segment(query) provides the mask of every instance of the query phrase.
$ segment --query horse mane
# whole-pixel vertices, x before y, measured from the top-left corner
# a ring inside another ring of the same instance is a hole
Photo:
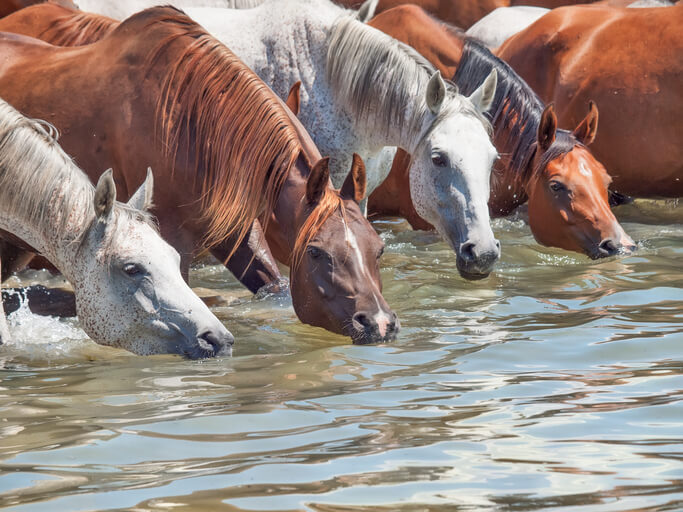
[[[202,219],[207,223],[205,245],[210,246],[235,235],[236,246],[246,235],[254,220],[260,217],[265,228],[284,182],[302,150],[298,135],[281,102],[260,78],[227,48],[181,11],[170,7],[157,7],[142,11],[122,23],[117,30],[125,30],[126,26],[144,20],[143,34],[147,53],[146,69],[149,74],[157,60],[170,61],[165,66],[161,80],[161,91],[157,103],[157,129],[165,156],[173,169],[181,146],[186,147],[188,161],[194,164],[193,179],[201,194]]]
[[[51,231],[68,242],[82,243],[86,234],[96,221],[93,202],[95,189],[86,175],[63,150],[55,138],[57,130],[45,121],[29,119],[20,113],[5,101],[0,100],[0,211],[10,212],[27,224],[49,226]],[[155,229],[154,222],[149,214],[132,208],[125,204],[116,202],[114,212],[115,220],[106,230],[101,249],[105,255],[109,253],[109,247],[116,241],[116,235],[126,231],[118,229],[121,221],[133,219],[147,223]],[[74,222],[74,216],[84,215],[83,222]]]
[[[347,15],[339,18],[330,33],[327,60],[327,78],[334,90],[357,118],[364,120],[373,131],[387,135],[398,126],[414,139],[416,133],[421,135],[420,141],[444,118],[456,111],[462,111],[478,118],[487,126],[488,122],[468,100],[459,95],[457,87],[447,80],[447,99],[426,133],[422,133],[425,116],[432,115],[426,105],[425,90],[430,77],[436,70],[433,65],[411,47]]]
[[[72,14],[58,18],[46,29],[40,34],[39,38],[50,41],[52,45],[61,46],[80,46],[94,43],[110,33],[119,25],[119,21],[98,14],[86,12],[75,12]]]
[[[466,38],[461,61],[453,80],[465,95],[470,95],[495,67],[499,75],[494,100],[486,115],[490,119],[493,126],[497,149],[501,154],[509,157],[509,167],[518,179],[527,180],[533,173],[540,172],[552,160],[572,150],[579,142],[572,133],[564,130],[556,130],[556,140],[544,154],[536,168],[532,169],[531,164],[537,149],[538,128],[544,108],[543,102],[521,77],[506,63],[492,54],[485,46],[472,38]]]

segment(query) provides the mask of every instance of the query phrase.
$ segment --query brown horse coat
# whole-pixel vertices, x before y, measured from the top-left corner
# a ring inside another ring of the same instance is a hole
[[[509,63],[546,102],[554,102],[560,123],[575,124],[583,114],[587,100],[594,100],[600,108],[600,128],[592,148],[595,155],[603,162],[613,179],[612,188],[618,192],[635,197],[679,197],[683,195],[683,29],[683,1],[674,6],[661,8],[626,9],[601,6],[564,7],[551,12],[504,43],[497,54]]]

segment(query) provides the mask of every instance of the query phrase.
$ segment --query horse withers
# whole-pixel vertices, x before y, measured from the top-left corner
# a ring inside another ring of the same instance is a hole
[[[0,229],[10,232],[49,258],[73,285],[80,325],[91,338],[100,344],[122,348],[141,355],[166,353],[182,355],[194,359],[230,354],[233,341],[231,334],[184,282],[179,272],[179,254],[161,239],[148,212],[152,199],[153,179],[149,170],[146,180],[126,204],[116,202],[116,191],[111,170],[104,173],[94,188],[85,175],[62,150],[42,124],[24,117],[6,102],[0,100]],[[0,337],[7,339],[9,335],[3,313],[0,322]]]

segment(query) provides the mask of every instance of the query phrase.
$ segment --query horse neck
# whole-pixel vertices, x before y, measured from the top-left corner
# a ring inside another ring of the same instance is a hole
[[[74,282],[74,278],[78,271],[77,264],[77,254],[79,249],[81,236],[92,223],[94,215],[92,211],[92,186],[86,177],[79,172],[74,172],[70,169],[64,168],[57,185],[41,199],[29,196],[38,189],[30,186],[23,189],[26,195],[21,200],[28,202],[41,204],[29,209],[13,208],[11,202],[0,197],[0,228],[10,232],[28,244],[42,254],[63,273],[69,281]],[[24,170],[17,166],[17,174],[22,176]]]

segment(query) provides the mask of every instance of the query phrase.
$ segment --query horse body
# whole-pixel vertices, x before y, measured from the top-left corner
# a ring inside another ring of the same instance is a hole
[[[546,109],[530,88],[503,62],[475,42],[467,41],[462,52],[462,39],[447,26],[425,14],[419,15],[414,7],[405,6],[379,15],[370,23],[407,42],[414,44],[421,53],[425,44],[428,53],[438,59],[433,64],[447,71],[453,62],[458,62],[454,80],[464,93],[469,92],[478,79],[496,68],[500,81],[491,108],[495,144],[501,156],[494,176],[489,204],[492,215],[506,215],[529,199],[529,222],[535,237],[542,243],[582,252],[594,257],[632,250],[633,244],[609,210],[607,202],[607,185],[609,178],[601,164],[592,156],[586,147],[592,140],[597,124],[597,111],[589,113],[577,127],[576,135],[559,130],[552,111]],[[399,200],[409,199],[393,192],[407,187],[405,170],[397,159],[388,179],[378,191],[377,197],[371,197],[369,205],[378,213],[394,213],[398,210],[410,210],[409,206],[395,204]],[[396,25],[398,9],[411,11],[405,17],[413,22],[400,26]],[[455,39],[453,44],[436,52],[432,47],[445,37]],[[445,64],[439,62],[438,55],[446,55]]]
[[[292,2],[268,2],[254,9],[239,11],[224,9],[191,9],[187,12],[230,47],[282,97],[286,97],[291,84],[301,80],[301,110],[299,116],[323,154],[330,154],[332,180],[338,187],[344,179],[351,152],[361,154],[368,167],[368,191],[372,191],[389,173],[389,163],[386,147],[401,147],[412,154],[411,185],[417,206],[456,251],[464,274],[487,274],[498,257],[499,247],[492,234],[485,206],[489,168],[495,155],[476,105],[472,101],[457,94],[435,75],[430,76],[431,67],[411,50],[357,21],[343,10],[326,1],[307,0]],[[433,90],[438,101],[430,105],[428,95]],[[474,252],[462,251],[474,245]]]
[[[620,193],[637,197],[680,197],[683,193],[683,100],[681,84],[683,79],[683,34],[680,29],[683,19],[683,2],[671,7],[644,9],[622,9],[599,6],[566,7],[552,12],[506,42],[498,51],[544,100],[555,104],[560,122],[568,124],[576,123],[583,105],[591,99],[600,106],[600,130],[592,147],[594,154],[603,162],[613,179],[612,189]]]
[[[73,285],[78,316],[83,329],[98,343],[124,348],[137,354],[174,353],[193,358],[229,354],[233,340],[230,334],[181,278],[178,265],[179,256],[157,233],[145,211],[151,204],[153,186],[150,172],[145,182],[126,205],[115,202],[116,192],[110,170],[100,178],[96,189],[38,122],[26,119],[7,103],[0,101],[0,229],[10,232],[47,256]],[[0,338],[7,338],[8,332],[0,308]]]
[[[171,8],[155,8],[142,12],[123,23],[107,37],[91,45],[74,48],[58,48],[31,39],[6,34],[0,37],[0,46],[7,57],[0,66],[0,92],[35,115],[52,120],[63,134],[63,145],[87,170],[104,163],[115,169],[122,194],[129,194],[143,167],[150,164],[171,186],[161,187],[154,206],[163,236],[181,253],[185,270],[196,253],[207,245],[222,262],[229,258],[236,242],[251,240],[251,226],[257,217],[267,220],[273,210],[286,211],[290,196],[279,196],[288,179],[297,182],[300,202],[306,187],[296,176],[308,176],[316,161],[300,156],[303,146],[313,146],[306,132],[279,99],[236,56],[186,16]],[[342,284],[353,286],[353,293],[326,292],[329,298],[319,297],[321,288],[315,280],[331,280],[329,269],[309,266],[311,275],[296,282],[297,293],[293,295],[295,312],[309,322],[348,335],[360,342],[393,339],[398,323],[383,298],[355,281]],[[355,203],[332,210],[325,223],[315,227],[316,236],[342,240],[342,245],[330,243],[326,255],[335,262],[335,274],[347,265],[342,224],[334,223],[343,212],[359,208]],[[375,253],[382,242],[366,220],[350,226],[360,248]],[[302,218],[284,215],[277,220],[294,232],[300,231]],[[353,323],[356,308],[376,311],[366,323]],[[371,323],[380,311],[385,330]],[[377,258],[366,259],[366,266],[378,266]],[[377,272],[375,287],[381,286]],[[88,74],[79,71],[87,65]],[[95,125],[83,120],[96,119]],[[330,287],[342,285],[335,280]]]

